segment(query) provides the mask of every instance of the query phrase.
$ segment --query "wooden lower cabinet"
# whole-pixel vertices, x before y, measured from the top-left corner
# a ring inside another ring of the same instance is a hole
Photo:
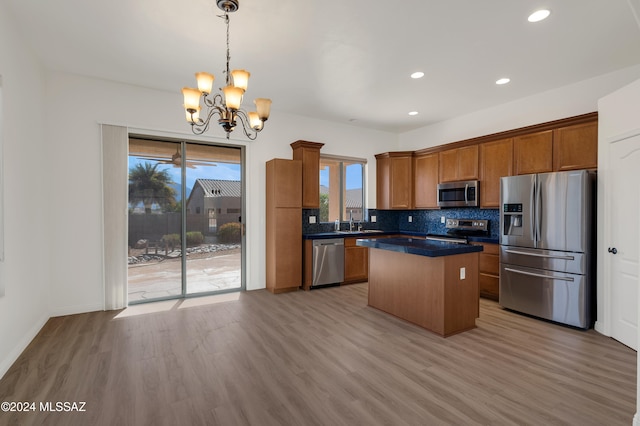
[[[368,248],[355,245],[357,238],[345,238],[344,241],[345,258],[344,263],[344,284],[349,284],[353,283],[364,282],[368,280],[368,275],[369,259]]]
[[[483,246],[483,250],[480,254],[479,259],[479,293],[481,297],[498,301],[499,297],[499,245],[490,243],[478,243]]]

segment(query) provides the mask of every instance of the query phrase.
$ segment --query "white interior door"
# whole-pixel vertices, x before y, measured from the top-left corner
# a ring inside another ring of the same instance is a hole
[[[638,217],[640,205],[638,191],[638,166],[640,162],[640,133],[636,135],[613,141],[609,145],[609,157],[610,161],[609,176],[606,186],[610,214],[608,222],[610,236],[606,242],[608,251],[605,261],[609,265],[606,269],[609,273],[607,278],[611,286],[611,333],[612,337],[637,351],[638,337],[638,305],[639,231]]]

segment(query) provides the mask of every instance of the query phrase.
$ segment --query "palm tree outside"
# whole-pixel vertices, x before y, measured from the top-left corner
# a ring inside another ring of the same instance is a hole
[[[129,170],[129,201],[132,208],[142,203],[144,205],[145,213],[150,213],[154,204],[160,206],[163,211],[172,210],[172,206],[177,205],[175,189],[170,186],[174,184],[168,170],[158,170],[158,164],[153,164],[149,162],[145,162],[137,164]]]

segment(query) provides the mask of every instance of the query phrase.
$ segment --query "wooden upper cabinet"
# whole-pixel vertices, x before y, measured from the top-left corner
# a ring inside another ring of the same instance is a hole
[[[471,146],[460,148],[458,150],[458,180],[473,180],[478,179],[478,145],[471,145]]]
[[[485,208],[495,208],[499,207],[500,199],[500,178],[504,176],[511,176],[513,173],[513,138],[505,139],[483,143],[479,146],[480,152],[480,207]]]
[[[380,210],[390,210],[390,160],[388,156],[384,156],[384,154],[376,155],[376,208]]]
[[[319,180],[320,158],[320,149],[325,144],[300,140],[290,144],[293,150],[293,159],[302,161],[302,208],[320,208],[319,193]]]
[[[553,131],[549,130],[520,136],[515,136],[513,142],[514,158],[514,174],[518,175],[536,173],[551,172],[553,168]]]
[[[376,155],[376,182],[377,208],[382,210],[395,209],[409,209],[413,207],[413,191],[412,152],[392,152],[390,153],[380,154]]]
[[[598,143],[597,139],[598,133],[597,121],[559,128],[554,130],[553,151],[553,167],[554,171],[597,168],[598,156]]]
[[[454,181],[458,180],[458,150],[456,149],[449,150],[443,151],[439,153],[439,182],[445,182]]]
[[[439,154],[439,182],[446,182],[478,179],[478,144],[474,145],[442,151]]]
[[[413,159],[413,168],[414,180],[413,184],[414,190],[414,204],[415,208],[437,208],[437,187],[439,176],[439,153],[432,153],[424,155],[416,154]]]
[[[301,192],[302,172],[301,162],[296,160],[273,159],[266,163],[267,175],[267,193],[269,197],[266,202],[276,208],[287,207],[292,207],[301,208],[302,202]]]

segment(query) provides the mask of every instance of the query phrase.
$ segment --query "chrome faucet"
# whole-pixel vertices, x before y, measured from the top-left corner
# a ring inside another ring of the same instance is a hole
[[[349,231],[353,231],[353,211],[351,210],[349,210]]]

